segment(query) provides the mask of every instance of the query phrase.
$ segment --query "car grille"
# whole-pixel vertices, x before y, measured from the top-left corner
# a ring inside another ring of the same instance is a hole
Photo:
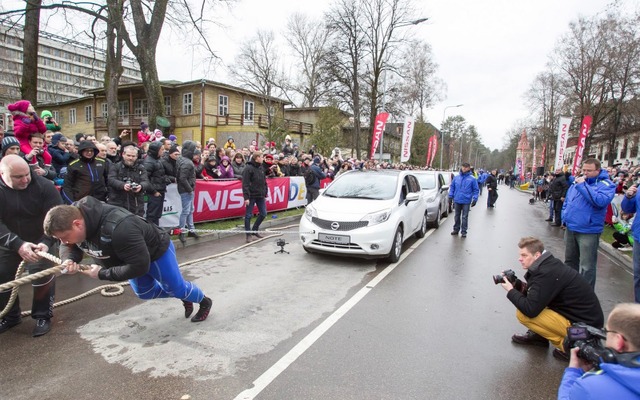
[[[348,244],[338,244],[322,242],[318,240],[314,240],[310,243],[316,246],[327,248],[337,249],[356,250],[362,250],[361,246],[352,243]]]
[[[339,223],[339,227],[336,231],[348,231],[364,227],[368,225],[368,221],[347,222],[339,221],[334,221],[326,220],[315,217],[313,217],[312,222],[319,227],[323,229],[334,231],[331,226],[332,223],[337,222]]]

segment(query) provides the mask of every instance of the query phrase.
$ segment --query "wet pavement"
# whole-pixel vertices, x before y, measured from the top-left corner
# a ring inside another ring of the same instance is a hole
[[[0,399],[123,399],[237,399],[554,399],[565,364],[551,357],[551,349],[520,347],[509,342],[512,333],[525,331],[515,318],[515,310],[500,286],[495,286],[490,276],[510,267],[522,275],[517,259],[517,241],[524,236],[538,236],[553,254],[563,259],[562,230],[544,223],[547,213],[543,203],[528,204],[529,195],[500,186],[496,210],[485,209],[486,193],[471,211],[468,238],[451,237],[452,217],[422,240],[405,242],[405,259],[396,265],[372,261],[306,254],[294,235],[285,235],[288,254],[276,254],[275,237],[245,246],[243,234],[178,250],[181,261],[197,260],[183,268],[186,277],[195,281],[215,301],[210,319],[197,325],[184,318],[180,301],[169,299],[140,302],[127,286],[123,295],[111,298],[94,295],[54,310],[53,330],[41,338],[31,338],[33,322],[29,317],[22,324],[0,336]],[[632,301],[632,277],[629,269],[600,251],[596,289],[606,315],[618,301]],[[103,283],[78,275],[58,278],[57,301],[64,300]],[[30,288],[21,288],[23,309],[29,306]],[[211,260],[202,258],[239,249]]]

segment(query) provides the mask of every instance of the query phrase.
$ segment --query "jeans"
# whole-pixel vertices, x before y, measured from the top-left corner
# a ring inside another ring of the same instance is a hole
[[[179,228],[184,228],[186,223],[187,229],[191,231],[195,230],[195,226],[193,220],[194,205],[194,201],[195,195],[193,191],[188,193],[182,193],[180,194],[182,209],[179,220]]]
[[[634,240],[633,249],[633,257],[634,279],[634,294],[636,303],[640,303],[640,242]]]
[[[554,200],[550,200],[549,203],[549,216],[548,218],[552,220],[554,219],[554,205],[555,201]],[[558,223],[560,222],[555,222]]]
[[[266,198],[250,198],[249,203],[246,207],[245,218],[244,220],[245,230],[249,236],[249,231],[258,231],[260,225],[266,216],[267,215],[266,204]],[[257,218],[254,223],[253,228],[250,228],[250,222],[253,212],[254,205],[258,206],[259,213]]]
[[[140,277],[129,280],[132,288],[137,297],[145,300],[159,298],[175,297],[179,299],[195,303],[199,303],[203,300],[204,295],[201,289],[191,282],[184,280],[181,274],[176,257],[174,244],[170,242],[169,247],[159,259],[152,262],[147,273]]]
[[[597,259],[597,254],[599,243],[600,233],[595,233],[591,234],[574,232],[567,228],[564,235],[565,247],[565,264],[579,272],[587,281],[595,290]]]
[[[460,230],[462,234],[467,234],[468,222],[468,215],[470,207],[470,204],[466,204],[454,203],[454,208],[455,212],[453,232],[460,232]]]

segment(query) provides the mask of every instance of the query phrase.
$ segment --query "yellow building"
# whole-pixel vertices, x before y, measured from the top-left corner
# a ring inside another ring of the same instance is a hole
[[[269,119],[278,120],[278,125],[285,133],[302,136],[312,134],[314,124],[284,119],[284,107],[290,102],[273,97],[268,97],[240,88],[217,82],[204,80],[185,82],[170,81],[161,83],[165,107],[165,115],[171,125],[165,135],[173,134],[177,136],[179,142],[186,140],[195,140],[203,143],[213,137],[219,145],[225,143],[228,137],[233,137],[237,146],[241,147],[248,146],[254,139],[262,145],[269,128]],[[91,96],[63,103],[39,105],[40,110],[46,109],[52,112],[62,128],[62,132],[69,137],[77,133],[93,134],[99,137],[107,134],[107,104],[104,89],[93,89],[86,92]],[[127,129],[132,132],[132,140],[137,140],[136,134],[140,127],[141,122],[148,122],[148,105],[142,83],[121,85],[119,89],[119,109],[118,130]]]

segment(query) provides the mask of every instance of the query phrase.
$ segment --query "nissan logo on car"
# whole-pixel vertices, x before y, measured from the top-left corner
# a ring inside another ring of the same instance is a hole
[[[331,225],[331,229],[335,231],[339,229],[340,228],[340,224],[337,222],[332,222]]]

